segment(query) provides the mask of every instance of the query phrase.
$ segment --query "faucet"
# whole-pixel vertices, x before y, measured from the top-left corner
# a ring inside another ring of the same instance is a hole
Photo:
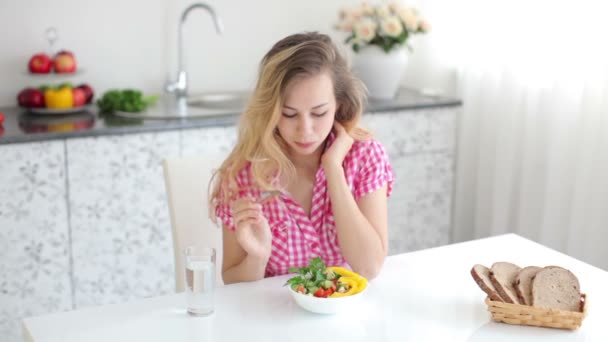
[[[223,26],[221,20],[217,15],[214,9],[210,5],[203,3],[194,3],[186,8],[182,13],[178,26],[178,74],[176,82],[168,82],[165,88],[167,92],[175,93],[179,101],[183,103],[187,95],[187,74],[184,67],[183,54],[183,25],[185,22],[189,13],[193,10],[197,8],[205,9],[211,16],[214,22],[218,34],[223,33]]]

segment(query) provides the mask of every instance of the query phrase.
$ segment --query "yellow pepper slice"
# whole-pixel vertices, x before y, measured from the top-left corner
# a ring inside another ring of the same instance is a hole
[[[354,272],[343,267],[335,266],[331,267],[327,267],[327,270],[329,270],[344,277],[360,278],[361,276],[358,274]]]
[[[359,285],[359,281],[357,279],[350,277],[346,277],[342,276],[338,281],[338,282],[349,286],[350,288],[348,291],[344,292],[335,292],[329,296],[332,298],[334,298],[352,295],[358,292]]]
[[[327,269],[341,276],[340,281],[346,277],[353,279],[357,282],[357,292],[353,293],[348,293],[353,294],[363,291],[367,286],[368,280],[364,277],[363,277],[357,273],[343,267],[334,266],[332,267],[327,267]]]
[[[367,287],[368,281],[366,278],[362,277],[359,280],[358,289],[357,293],[361,292]]]
[[[64,87],[58,90],[49,89],[44,92],[44,96],[45,102],[47,108],[58,109],[73,108],[73,96],[72,89],[68,87]]]

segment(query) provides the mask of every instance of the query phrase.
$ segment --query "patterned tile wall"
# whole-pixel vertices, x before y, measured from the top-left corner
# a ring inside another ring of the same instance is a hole
[[[25,317],[72,309],[70,256],[69,245],[70,240],[67,218],[65,157],[63,141],[54,141],[0,146],[0,341],[21,341],[20,318]]]
[[[395,254],[448,244],[451,215],[451,198],[453,177],[455,123],[457,108],[440,109],[379,113],[375,115],[364,115],[362,124],[373,132],[378,140],[382,142],[387,150],[394,169],[396,178],[392,195],[388,200],[389,220],[389,254]]]
[[[71,210],[71,225],[73,241],[75,297],[75,307],[82,307],[121,302],[132,299],[169,293],[173,291],[173,266],[171,229],[163,179],[162,160],[167,157],[179,155],[179,131],[75,139],[67,140],[67,157],[69,169],[69,202]]]
[[[210,153],[216,153],[218,152],[228,154],[236,143],[237,135],[237,130],[235,126],[230,126],[228,127],[220,127],[192,129],[183,130],[181,136],[181,152],[183,157],[194,156],[203,156]]]

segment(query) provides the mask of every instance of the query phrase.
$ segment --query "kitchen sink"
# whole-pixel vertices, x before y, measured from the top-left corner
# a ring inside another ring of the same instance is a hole
[[[166,94],[162,95],[155,105],[140,113],[114,112],[117,116],[130,118],[151,119],[171,119],[194,118],[235,115],[241,114],[245,108],[249,99],[249,92],[241,91],[228,91],[224,92],[208,92],[189,95],[187,98],[177,98],[171,94]]]
[[[225,109],[241,111],[244,109],[249,98],[249,93],[236,91],[237,92],[212,92],[199,94],[195,94],[188,96],[187,104],[189,107]]]

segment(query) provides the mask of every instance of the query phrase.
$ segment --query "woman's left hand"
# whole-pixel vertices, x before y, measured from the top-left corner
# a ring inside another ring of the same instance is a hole
[[[323,155],[321,159],[321,162],[324,167],[335,166],[341,166],[344,159],[347,154],[353,145],[354,139],[347,133],[345,129],[337,120],[334,124],[334,129],[336,137],[332,144]]]

